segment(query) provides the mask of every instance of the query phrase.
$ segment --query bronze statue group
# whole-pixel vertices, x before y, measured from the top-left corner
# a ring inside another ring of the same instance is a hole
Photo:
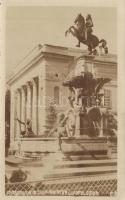
[[[90,14],[87,15],[85,19],[81,14],[80,15],[79,13],[74,22],[74,25],[70,26],[68,30],[65,32],[65,36],[67,36],[68,33],[70,33],[75,37],[78,39],[78,44],[75,46],[80,47],[80,43],[82,43],[88,46],[89,55],[96,55],[98,53],[96,49],[96,47],[98,47],[102,50],[103,49],[105,54],[109,53],[108,52],[108,49],[106,40],[104,39],[99,40],[99,38],[97,36],[93,35],[93,28],[94,26],[92,18]]]

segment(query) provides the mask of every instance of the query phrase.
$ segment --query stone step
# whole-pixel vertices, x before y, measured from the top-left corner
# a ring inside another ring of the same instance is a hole
[[[116,174],[117,170],[117,159],[97,160],[81,160],[73,161],[67,160],[69,161],[62,160],[58,160],[54,161],[53,156],[52,157],[48,157],[45,161],[45,162],[42,160],[38,161],[34,161],[28,162],[24,161],[24,165],[22,162],[21,166],[24,166],[24,169],[29,170],[32,175],[28,180],[33,181],[31,180],[36,180],[36,178],[40,180],[61,179],[63,178],[82,177],[97,176],[95,177],[102,176],[106,176],[114,174]],[[36,168],[33,167],[35,166]]]
[[[94,160],[83,160],[75,161],[77,160],[69,161],[63,161],[62,163],[70,164],[70,163],[74,164],[81,163],[85,164],[92,163],[90,164],[94,163],[92,164],[99,163],[113,163],[111,162],[116,163],[117,163],[117,159],[109,159],[105,160],[107,159],[98,160],[92,159]]]
[[[88,160],[93,159],[107,159],[108,157],[108,155],[107,154],[103,155],[105,154],[96,154],[98,155],[90,153],[86,154],[81,153],[77,152],[73,153],[75,152],[71,153],[73,152],[68,153],[64,153],[60,151],[61,152],[49,153],[48,154],[48,155],[51,154],[53,154],[53,158],[55,155],[55,159],[57,157],[59,158],[60,156],[56,156],[58,155],[56,154],[60,154],[61,156],[62,157],[63,154],[63,158],[61,159],[66,160],[81,160],[90,159]],[[31,160],[42,160],[47,154],[45,153],[38,154],[34,152],[22,152],[20,155],[16,154],[15,153],[15,157],[20,158],[18,159]]]
[[[117,161],[116,159],[112,159],[110,160],[86,160],[80,161],[82,160],[76,161],[63,161],[55,163],[54,169],[55,167],[55,169],[60,168],[74,168],[78,167],[76,168],[80,167],[78,168],[85,167],[96,167],[101,166],[99,167],[104,166],[115,166],[117,165]]]
[[[112,151],[112,155],[113,154],[115,153],[116,155],[117,151]]]
[[[60,155],[56,155],[58,154],[56,152],[53,157],[52,155],[52,158],[47,158],[47,160],[52,160],[59,161],[57,160],[61,161],[59,160],[66,161],[78,161],[82,160],[80,161],[86,160],[90,161],[91,160],[101,160],[99,161],[104,160],[109,160],[109,158],[107,155],[95,155],[97,156],[93,155],[95,156],[89,155],[78,155],[80,154],[72,155],[63,155],[61,152]],[[31,155],[33,154],[29,155],[28,157],[23,156],[19,155],[21,156],[16,156],[17,158],[26,162],[39,161],[45,160],[43,159],[47,156],[43,155]],[[113,152],[111,157],[110,158],[115,158],[116,157],[117,159],[117,153],[115,152]],[[115,153],[115,157],[114,156]]]
[[[92,159],[99,160],[103,160],[103,159],[107,160],[108,158],[108,156],[106,155],[98,155],[94,156],[90,155],[66,155],[64,159],[65,160],[73,160],[71,161],[75,160],[73,161],[82,160],[94,160]]]
[[[115,150],[110,151],[113,153],[117,153],[117,150],[113,149]]]
[[[111,157],[111,159],[117,159],[117,153],[113,153]]]
[[[113,146],[110,148],[114,149],[117,149],[117,146]]]
[[[104,175],[105,174],[109,174],[116,173],[117,171],[117,167],[115,166],[100,166],[102,167],[98,166],[100,167],[95,166],[97,167],[93,167],[77,168],[65,168],[52,170],[52,171],[50,170],[48,174],[46,174],[44,178],[46,179],[53,178],[61,178],[66,177],[79,176],[83,176],[96,175],[100,174]]]
[[[117,146],[114,146],[110,149],[114,150],[117,150]]]
[[[64,153],[60,151],[59,152],[57,151],[58,152],[48,153],[48,154],[52,154],[55,156],[54,160],[57,156],[60,160],[59,156],[56,155],[59,154],[61,155],[61,158],[63,160],[89,160],[93,159],[98,160],[106,159],[110,158],[108,156],[110,155],[104,154],[93,154],[93,151],[91,154],[90,152],[86,154],[79,152],[77,152],[73,153],[75,152]],[[22,159],[26,160],[24,161],[28,160],[26,161],[31,160],[42,160],[47,154],[47,153],[43,153],[31,152],[24,152],[26,151],[22,152],[21,153],[19,156],[17,152],[15,155],[16,157]],[[112,154],[117,153],[116,150],[111,150],[111,152]],[[63,159],[62,157],[63,154]]]

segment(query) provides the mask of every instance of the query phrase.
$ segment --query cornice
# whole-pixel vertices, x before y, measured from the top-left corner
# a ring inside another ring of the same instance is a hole
[[[47,59],[45,58],[52,60],[61,61],[65,63],[74,61],[74,63],[76,58],[74,54],[73,55],[73,51],[75,52],[77,51],[74,47],[74,49],[72,49],[65,47],[49,45],[48,44],[42,45],[37,45],[17,66],[15,71],[11,77],[7,80],[7,84],[10,85],[27,71],[32,67],[43,59]],[[97,64],[112,65],[117,65],[117,62],[112,60],[116,60],[116,56],[111,54],[106,56],[107,55],[99,56],[94,56],[96,57],[90,56],[88,57],[84,51],[83,51],[83,57],[84,57],[86,61],[90,59],[93,64]],[[81,54],[82,52],[81,50],[78,50],[79,51],[77,52]],[[82,58],[82,55],[81,56]]]
[[[29,63],[25,65],[20,68],[8,79],[7,84],[10,85],[18,78],[21,76],[28,70],[40,61],[45,58],[46,60],[46,58],[55,60],[59,60],[67,63],[67,61],[71,61],[75,58],[73,56],[65,55],[63,55],[55,53],[44,52],[40,52],[37,56],[32,59]]]

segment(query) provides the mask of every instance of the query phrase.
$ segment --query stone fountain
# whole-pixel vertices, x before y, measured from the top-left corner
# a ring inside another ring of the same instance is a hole
[[[111,79],[102,77],[98,78],[95,77],[95,72],[91,67],[91,72],[85,64],[85,56],[80,56],[77,60],[73,73],[68,75],[65,81],[64,79],[63,86],[68,87],[70,91],[70,96],[68,97],[70,105],[67,116],[67,121],[66,125],[68,128],[66,129],[68,137],[66,138],[62,138],[62,145],[61,143],[63,153],[70,153],[72,154],[77,152],[79,154],[103,154],[108,155],[109,151],[108,147],[107,140],[103,133],[103,123],[102,106],[102,102],[103,96],[102,89],[105,84],[111,81]],[[89,56],[89,60],[93,56]]]
[[[77,62],[75,68],[75,73],[69,77],[63,82],[63,86],[68,87],[71,95],[68,98],[70,102],[71,108],[69,111],[71,110],[73,111],[76,123],[75,124],[75,134],[74,132],[75,137],[80,136],[88,136],[92,137],[97,136],[102,136],[101,123],[101,114],[102,100],[103,96],[102,89],[105,84],[111,81],[111,79],[109,78],[96,78],[94,75],[94,71],[90,72],[87,68],[84,63],[84,57],[80,57]],[[77,67],[77,63],[80,63],[81,61],[81,67],[79,64]]]

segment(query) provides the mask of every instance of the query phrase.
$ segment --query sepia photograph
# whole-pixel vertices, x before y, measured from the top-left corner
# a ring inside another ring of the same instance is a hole
[[[118,70],[117,29],[117,7],[71,6],[32,6],[6,6],[6,71],[5,112],[5,195],[8,196],[77,196],[103,196],[108,197],[110,196],[117,197],[117,166],[118,156],[117,145],[118,135],[117,82]]]

